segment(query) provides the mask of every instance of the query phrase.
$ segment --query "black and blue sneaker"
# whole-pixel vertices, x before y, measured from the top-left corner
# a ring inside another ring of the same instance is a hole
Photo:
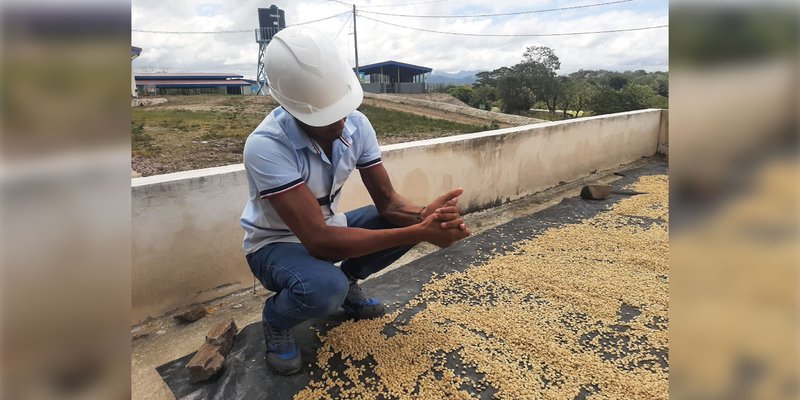
[[[350,281],[349,289],[344,302],[342,306],[348,314],[350,314],[355,320],[376,318],[385,315],[385,306],[377,299],[365,297],[361,289],[355,281]]]
[[[278,375],[290,375],[299,371],[302,366],[302,358],[294,337],[288,330],[276,328],[265,321],[262,323],[264,330],[266,346],[266,361],[269,367],[273,369]]]

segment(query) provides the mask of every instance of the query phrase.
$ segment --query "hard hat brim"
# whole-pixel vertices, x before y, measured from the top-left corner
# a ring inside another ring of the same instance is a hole
[[[288,104],[282,105],[290,114],[305,124],[314,127],[321,127],[329,125],[340,120],[356,110],[363,100],[363,91],[360,82],[353,72],[349,84],[351,91],[336,102],[324,108],[310,112],[297,109]],[[273,90],[270,86],[270,94],[276,99],[281,98],[279,94],[273,92]]]

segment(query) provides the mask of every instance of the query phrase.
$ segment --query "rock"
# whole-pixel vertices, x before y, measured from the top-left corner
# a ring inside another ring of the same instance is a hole
[[[215,325],[206,335],[206,343],[218,346],[220,347],[220,352],[223,356],[227,356],[235,338],[238,329],[233,319],[229,319],[228,321]]]
[[[594,200],[601,200],[607,197],[611,192],[611,187],[608,185],[585,185],[581,190],[580,194],[581,198],[585,199]]]
[[[190,380],[194,383],[200,382],[210,378],[221,371],[224,366],[225,357],[229,354],[238,329],[233,319],[229,320],[214,326],[206,335],[205,341],[198,351],[186,365],[189,370]]]
[[[144,326],[140,326],[133,328],[131,332],[132,340],[136,340],[150,335],[153,331],[152,328],[142,327]]]
[[[243,307],[243,304],[239,303],[232,306],[233,309],[238,309]]]
[[[225,357],[220,352],[220,346],[204,343],[192,359],[187,364],[191,382],[195,383],[207,380],[221,371],[224,366]]]
[[[187,323],[193,322],[198,320],[207,314],[206,308],[199,304],[194,304],[172,316],[177,320],[182,322]]]

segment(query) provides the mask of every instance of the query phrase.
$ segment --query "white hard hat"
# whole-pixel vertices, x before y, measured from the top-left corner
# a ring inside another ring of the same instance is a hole
[[[329,125],[344,118],[358,107],[363,99],[363,92],[359,81],[354,72],[340,54],[331,40],[315,29],[304,27],[290,27],[277,32],[266,49],[265,66],[270,94],[292,115],[305,124],[316,127]]]

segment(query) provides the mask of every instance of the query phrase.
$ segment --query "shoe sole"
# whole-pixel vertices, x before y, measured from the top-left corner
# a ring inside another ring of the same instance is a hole
[[[267,357],[267,364],[273,372],[279,375],[286,376],[294,374],[298,372],[302,369],[302,358],[299,356],[292,360],[285,360],[277,358],[277,356],[272,356],[268,354]],[[277,366],[274,364],[287,364],[284,366]]]
[[[372,319],[380,317],[386,314],[386,308],[381,303],[381,307],[380,311],[376,311],[375,315],[359,315],[360,312],[353,308],[347,305],[342,305],[342,307],[349,315],[358,320],[365,319]]]

